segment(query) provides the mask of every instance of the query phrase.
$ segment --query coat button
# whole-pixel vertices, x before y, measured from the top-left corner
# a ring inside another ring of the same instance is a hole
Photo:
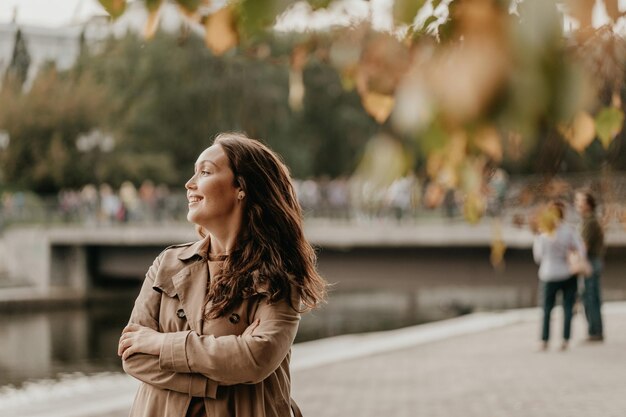
[[[234,313],[229,317],[229,321],[233,324],[235,324],[239,323],[240,319],[240,316],[238,314]]]
[[[181,308],[182,309],[178,309],[176,313],[178,317],[182,319],[185,318],[185,313],[183,309]]]

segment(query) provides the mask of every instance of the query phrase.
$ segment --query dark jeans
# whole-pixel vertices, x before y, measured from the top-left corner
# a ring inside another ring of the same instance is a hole
[[[563,339],[566,341],[570,339],[573,306],[576,300],[577,286],[577,278],[574,276],[565,280],[559,281],[553,281],[547,282],[541,281],[541,286],[543,298],[543,309],[544,313],[543,317],[542,338],[543,341],[548,341],[550,334],[550,323],[551,313],[556,301],[556,296],[558,292],[562,292],[564,318],[563,331]]]
[[[601,296],[600,277],[602,269],[602,261],[597,258],[588,259],[592,266],[592,276],[584,278],[584,287],[583,300],[585,312],[588,324],[588,336],[603,336],[603,329],[601,311]]]

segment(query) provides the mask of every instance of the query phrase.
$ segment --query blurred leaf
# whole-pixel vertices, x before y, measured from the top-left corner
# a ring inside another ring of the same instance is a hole
[[[425,0],[395,0],[393,6],[393,14],[395,21],[401,23],[411,25],[413,22],[419,10],[424,6]]]
[[[618,5],[618,0],[603,0],[607,13],[614,23],[615,22],[623,15],[620,13]]]
[[[615,137],[622,129],[624,121],[624,114],[621,109],[613,107],[605,107],[596,115],[595,122],[596,131],[601,142],[606,150]]]
[[[158,28],[160,19],[160,12],[158,8],[149,12],[147,21],[144,27],[143,35],[145,39],[152,39],[154,36]]]
[[[504,257],[506,250],[506,245],[503,239],[501,222],[497,220],[494,223],[494,231],[492,240],[491,244],[491,248],[490,261],[493,267],[500,270],[504,268]]]
[[[479,130],[474,137],[474,144],[485,154],[495,161],[500,162],[503,156],[503,150],[500,136],[497,130],[493,127],[486,127]]]
[[[467,195],[464,202],[463,209],[463,213],[466,220],[471,224],[476,224],[480,221],[484,214],[485,210],[485,203],[483,198],[477,193],[472,192]]]
[[[303,101],[305,93],[305,87],[303,81],[303,75],[301,70],[292,69],[289,73],[289,97],[288,99],[290,108],[295,111],[301,111],[303,108]]]
[[[581,154],[591,143],[595,137],[596,132],[594,120],[587,112],[581,111],[574,118],[573,122],[569,125],[563,125],[559,126],[559,130],[571,147]]]
[[[197,10],[198,6],[202,3],[203,0],[175,0],[177,4],[178,4],[184,9],[189,12],[193,12]]]
[[[220,9],[208,17],[205,23],[205,43],[217,57],[230,49],[238,45],[239,39],[235,24],[233,13],[230,5]]]
[[[358,65],[356,74],[357,88],[362,95],[364,91],[370,91],[382,94],[391,95],[395,93],[397,87],[410,65],[411,58],[407,47],[392,35],[378,32],[379,33],[372,33],[363,49]]]
[[[126,6],[126,0],[99,0],[100,3],[104,8],[109,15],[114,19],[120,16],[124,13]]]
[[[390,95],[376,93],[374,92],[366,92],[361,95],[362,104],[366,111],[380,124],[384,123],[388,118],[392,111],[394,106],[394,97]]]
[[[315,11],[316,10],[322,9],[328,7],[333,0],[307,0],[307,2],[311,7],[311,9]]]
[[[285,9],[294,2],[290,0],[239,0],[239,23],[241,31],[248,37],[254,37],[261,34],[271,27],[275,21],[277,16],[285,10]]]
[[[163,2],[163,0],[144,0],[146,7],[147,8],[149,12],[153,12],[159,9]]]
[[[435,108],[430,92],[423,82],[418,79],[409,79],[404,79],[404,82],[398,87],[396,95],[396,105],[393,112],[393,124],[402,132],[412,132],[421,133],[431,122],[434,116]]]
[[[570,13],[579,23],[581,28],[587,28],[592,26],[592,20],[593,8],[595,4],[595,0],[568,0],[569,7]]]
[[[370,139],[367,144],[362,158],[356,170],[356,176],[368,182],[375,188],[386,188],[395,180],[405,175],[409,167],[409,163],[407,159],[407,154],[403,146],[397,139],[385,134],[378,134]]]

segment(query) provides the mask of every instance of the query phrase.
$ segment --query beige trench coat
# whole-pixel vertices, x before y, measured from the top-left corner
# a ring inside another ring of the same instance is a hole
[[[209,241],[205,239],[192,244],[178,245],[168,248],[157,257],[147,274],[131,315],[130,322],[146,326],[167,334],[159,356],[143,354],[134,354],[122,363],[125,372],[142,381],[137,393],[130,413],[130,417],[184,417],[192,397],[203,397],[208,417],[290,417],[290,379],[289,364],[291,348],[301,316],[292,306],[299,306],[299,300],[295,295],[290,306],[286,299],[269,305],[262,291],[244,301],[232,311],[217,319],[203,320],[203,306],[210,268],[212,274],[219,265],[206,261],[206,252]],[[241,336],[245,329],[258,318],[261,322],[251,336]]]

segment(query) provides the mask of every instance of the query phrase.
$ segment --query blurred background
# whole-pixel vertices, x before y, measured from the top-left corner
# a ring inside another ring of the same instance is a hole
[[[393,329],[478,312],[537,306],[537,268],[532,259],[529,220],[552,198],[561,198],[568,204],[567,221],[579,224],[572,205],[575,189],[589,186],[600,200],[599,210],[609,243],[603,287],[605,301],[626,300],[626,281],[622,280],[626,245],[626,150],[623,123],[626,2],[582,0],[378,0],[238,1],[170,0],[2,0],[0,12],[0,398],[36,381],[58,381],[68,376],[123,372],[115,348],[148,265],[165,246],[196,239],[193,226],[187,223],[184,183],[191,176],[195,159],[219,131],[242,131],[269,144],[288,164],[305,214],[307,236],[318,248],[320,272],[334,285],[327,306],[303,318],[297,343],[344,334]]]

